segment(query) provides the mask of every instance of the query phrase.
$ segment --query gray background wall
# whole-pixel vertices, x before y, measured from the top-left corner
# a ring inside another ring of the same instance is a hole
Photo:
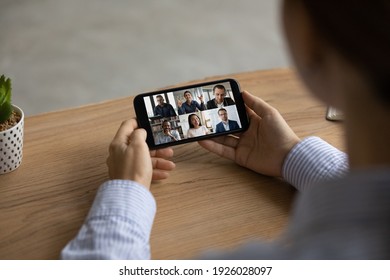
[[[212,76],[254,70],[288,66],[289,62],[286,53],[279,21],[279,1],[271,0],[244,0],[240,1],[226,0],[195,1],[189,0],[51,0],[0,0],[0,74],[6,74],[13,79],[13,103],[22,107],[27,115],[31,115],[131,95],[182,82]]]

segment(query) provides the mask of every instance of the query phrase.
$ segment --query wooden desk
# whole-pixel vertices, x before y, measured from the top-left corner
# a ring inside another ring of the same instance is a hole
[[[131,97],[83,107],[29,117],[25,121],[24,159],[20,169],[0,177],[0,259],[55,259],[68,241],[75,236],[88,212],[98,187],[107,177],[106,158],[108,154],[108,146],[123,119],[134,117]],[[175,147],[174,160],[178,166],[167,181],[152,184],[151,190],[157,200],[158,210],[151,237],[152,255],[154,259],[178,259],[194,257],[201,252],[212,247],[222,248],[233,247],[255,238],[271,239],[277,237],[285,227],[294,194],[293,188],[280,180],[259,175],[209,153],[194,143]],[[306,93],[293,72],[286,68],[229,75],[240,82],[241,87],[261,97],[279,110],[299,136],[317,135],[338,147],[343,148],[341,125],[324,120],[325,108]],[[208,80],[222,77],[213,77]]]

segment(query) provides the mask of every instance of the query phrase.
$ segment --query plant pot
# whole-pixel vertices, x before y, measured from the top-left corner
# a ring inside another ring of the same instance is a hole
[[[13,171],[19,167],[22,161],[22,156],[24,127],[24,112],[18,107],[13,105],[13,110],[21,116],[21,118],[17,124],[11,128],[0,132],[0,175]]]

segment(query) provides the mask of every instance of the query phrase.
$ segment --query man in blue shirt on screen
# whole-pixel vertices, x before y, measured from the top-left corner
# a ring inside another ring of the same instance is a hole
[[[199,96],[199,100],[201,101],[201,104],[200,104],[192,99],[192,95],[190,91],[185,91],[184,93],[184,97],[186,100],[184,103],[178,102],[179,107],[179,111],[178,111],[180,115],[185,114],[192,113],[200,111],[206,110],[206,107],[203,100],[203,95]]]

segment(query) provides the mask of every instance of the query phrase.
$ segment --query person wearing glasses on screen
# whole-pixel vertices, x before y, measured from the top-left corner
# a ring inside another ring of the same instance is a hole
[[[239,129],[240,127],[236,121],[228,119],[228,114],[226,109],[222,108],[218,110],[218,114],[221,120],[221,122],[216,125],[216,133]]]
[[[156,97],[157,103],[158,103],[154,109],[154,115],[156,116],[160,116],[164,118],[168,117],[172,117],[177,116],[177,115],[172,105],[164,102],[164,99],[162,95],[157,95]]]
[[[220,108],[232,105],[235,105],[235,103],[232,98],[226,97],[226,87],[220,84],[214,86],[213,89],[214,98],[208,101],[207,104],[207,109],[213,109]]]

